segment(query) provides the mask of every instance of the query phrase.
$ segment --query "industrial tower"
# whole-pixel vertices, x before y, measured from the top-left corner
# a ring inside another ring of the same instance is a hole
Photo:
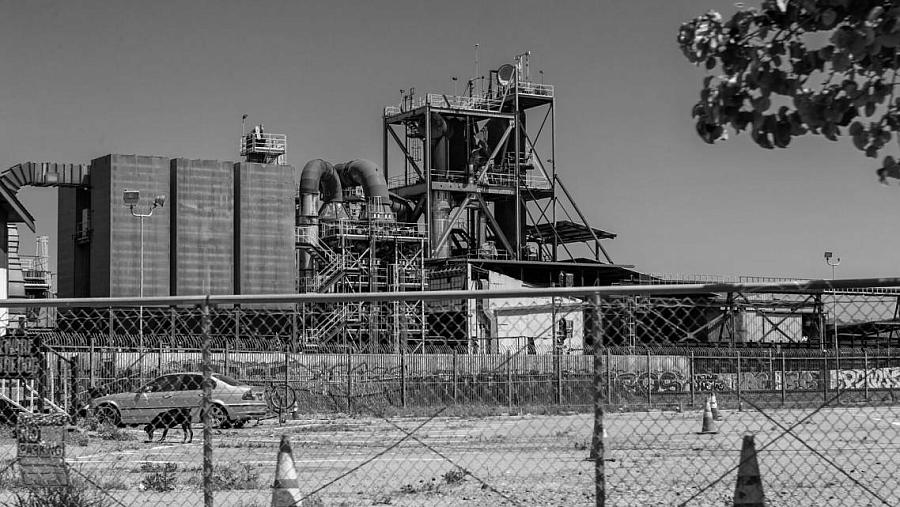
[[[577,258],[569,246],[575,243],[588,243],[592,248],[592,260],[613,263],[599,240],[613,238],[612,234],[590,227],[558,177],[556,159],[555,93],[553,85],[532,82],[530,78],[530,51],[516,56],[514,64],[505,64],[490,72],[487,91],[476,91],[475,80],[470,80],[465,97],[430,92],[418,97],[413,89],[403,94],[401,104],[385,107],[383,120],[384,168],[391,192],[413,203],[412,222],[423,216],[430,230],[427,253],[429,260],[456,257],[505,259],[516,261],[554,261]],[[581,222],[574,219],[558,197],[559,188]],[[398,151],[403,165],[392,164],[391,154]],[[557,220],[559,211],[567,214],[567,220]],[[391,170],[396,166],[396,174],[391,177]]]

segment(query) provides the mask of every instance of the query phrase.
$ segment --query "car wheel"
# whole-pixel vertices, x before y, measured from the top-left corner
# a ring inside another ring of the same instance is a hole
[[[110,405],[103,405],[98,407],[96,415],[98,422],[102,424],[109,424],[115,426],[121,426],[121,417],[118,409]]]
[[[229,425],[227,414],[224,409],[224,408],[219,405],[212,405],[209,410],[209,419],[212,427],[215,428],[227,429]]]

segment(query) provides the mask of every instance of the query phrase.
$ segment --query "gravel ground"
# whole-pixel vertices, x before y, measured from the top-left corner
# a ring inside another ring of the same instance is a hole
[[[216,491],[216,505],[243,506],[268,506],[280,435],[290,435],[303,493],[313,495],[311,505],[594,505],[594,463],[586,460],[593,422],[590,414],[542,416],[533,415],[474,418],[371,418],[323,417],[289,421],[282,426],[271,420],[239,430],[222,430],[214,435],[214,463],[232,474],[225,482],[234,489]],[[605,457],[607,505],[730,505],[743,434],[754,433],[763,483],[769,505],[900,505],[900,491],[893,478],[900,462],[900,409],[889,407],[831,408],[818,412],[786,435],[778,425],[790,426],[813,410],[766,410],[770,418],[757,411],[726,411],[715,435],[699,435],[700,412],[641,412],[608,414],[605,420],[608,433]],[[103,490],[109,505],[201,505],[202,430],[195,427],[193,444],[181,444],[181,430],[170,430],[169,443],[145,443],[139,429],[123,429],[124,440],[103,440],[90,431],[84,438],[70,434],[66,458],[79,476]],[[178,467],[170,475],[173,491],[157,492],[148,487],[147,478],[160,473],[168,462]],[[0,459],[14,458],[16,446],[8,435],[0,439]],[[0,474],[0,488],[13,486],[15,474]],[[0,489],[0,505],[11,499],[10,489]]]

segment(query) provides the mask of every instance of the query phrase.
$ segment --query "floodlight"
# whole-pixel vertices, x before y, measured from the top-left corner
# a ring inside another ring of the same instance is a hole
[[[503,64],[497,71],[497,78],[500,85],[505,86],[509,85],[512,81],[516,70],[516,67],[510,64]]]
[[[827,260],[832,258],[833,254],[832,252],[828,251],[827,250],[824,254],[824,258]]]
[[[140,195],[140,191],[134,190],[129,190],[125,189],[123,196],[125,205],[130,206],[134,206],[139,203]]]
[[[154,207],[160,207],[164,206],[165,203],[167,198],[165,194],[160,194],[155,197],[154,203]]]

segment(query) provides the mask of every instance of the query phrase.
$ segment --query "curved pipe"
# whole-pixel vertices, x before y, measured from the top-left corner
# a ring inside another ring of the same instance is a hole
[[[382,209],[377,209],[372,211],[392,214],[391,207],[391,199],[385,178],[378,165],[368,160],[359,159],[335,165],[334,169],[340,177],[342,184],[347,187],[362,186],[367,198],[380,198]]]
[[[339,203],[343,202],[343,191],[341,181],[333,165],[323,159],[313,159],[306,163],[302,170],[300,182],[300,191],[302,199],[301,212],[303,216],[317,216],[314,200],[306,196],[319,195],[323,202],[330,202]]]

